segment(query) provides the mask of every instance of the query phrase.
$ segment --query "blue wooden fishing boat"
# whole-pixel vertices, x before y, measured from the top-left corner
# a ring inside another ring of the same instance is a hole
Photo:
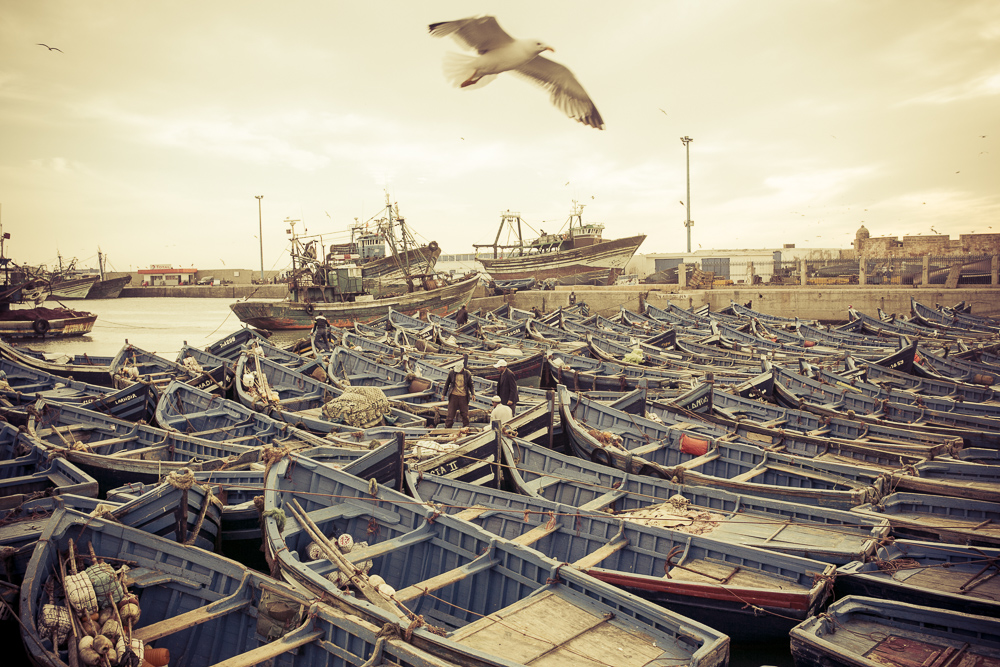
[[[283,667],[327,667],[398,664],[413,667],[517,667],[514,663],[471,648],[453,646],[454,663],[415,647],[430,634],[424,629],[407,629],[408,623],[395,623],[396,633],[387,633],[383,622],[364,621],[354,611],[333,608],[234,561],[197,549],[191,549],[119,524],[60,509],[50,523],[40,547],[32,555],[21,596],[20,625],[28,657],[36,667],[53,667],[79,664],[67,654],[83,631],[79,626],[54,648],[53,633],[39,622],[43,611],[58,619],[58,611],[46,605],[64,605],[59,585],[51,589],[55,599],[50,599],[44,582],[60,578],[60,572],[94,567],[97,559],[116,569],[129,565],[124,583],[140,612],[137,623],[125,620],[126,636],[141,646],[144,657],[160,662],[164,657],[153,649],[166,649],[171,664],[196,667],[268,664]],[[66,566],[62,554],[69,552],[75,554]]]
[[[241,404],[201,390],[180,382],[172,382],[162,393],[156,409],[156,421],[164,429],[218,442],[224,442],[247,447],[257,447],[262,445],[285,446],[295,449],[325,445],[323,438],[251,409]]]
[[[232,376],[228,366],[198,370],[164,358],[136,347],[127,342],[111,362],[110,369],[116,387],[121,388],[141,379],[162,388],[172,381],[177,380],[219,395],[224,395],[231,381]]]
[[[205,347],[205,351],[213,356],[225,358],[232,362],[235,362],[244,346],[251,341],[255,340],[262,341],[268,341],[269,332],[263,332],[247,327],[242,327],[233,333],[222,338],[212,343]]]
[[[254,498],[263,494],[264,470],[214,470],[193,473],[195,492],[188,501],[190,507],[188,527],[189,539],[198,520],[205,498],[212,507],[205,517],[213,523],[200,531],[196,545],[211,550],[218,545],[217,537],[226,546],[246,540],[258,542],[261,538],[260,512],[254,503]],[[338,467],[365,480],[372,480],[392,488],[401,488],[403,466],[401,448],[394,439],[374,450],[339,447],[317,447],[302,451],[314,460]],[[123,508],[109,513],[126,524],[152,532],[151,516],[141,526],[135,517],[142,505],[133,501],[153,499],[167,511],[172,503],[163,499],[166,485],[135,482],[107,491],[107,500],[123,504]],[[160,520],[158,535],[181,542],[177,529],[167,533],[161,532],[164,521]],[[216,516],[215,504],[221,506],[221,519]]]
[[[918,493],[897,492],[888,495],[876,503],[867,504],[852,508],[853,512],[867,516],[888,518],[892,525],[894,534],[908,539],[933,540],[949,543],[994,547],[1000,546],[1000,503]]]
[[[845,372],[859,372],[869,382],[874,382],[884,386],[900,389],[917,397],[924,396],[936,396],[949,397],[957,400],[975,402],[985,402],[994,400],[1000,395],[992,386],[975,385],[941,377],[920,377],[895,369],[887,368],[878,364],[859,363],[849,356],[845,359]]]
[[[362,619],[374,621],[392,613],[403,619],[414,613],[435,631],[433,642],[417,646],[446,657],[463,645],[488,650],[515,662],[533,663],[543,655],[575,664],[585,655],[604,664],[647,664],[651,661],[725,665],[728,654],[728,638],[716,631],[547,558],[535,550],[501,538],[460,519],[434,513],[418,501],[387,488],[372,488],[368,483],[300,456],[293,463],[287,457],[271,466],[265,486],[265,551],[284,577],[335,605],[349,605]],[[310,544],[336,539],[337,544],[354,543],[350,551],[329,545],[315,550]],[[342,588],[358,588],[357,597],[345,597]],[[567,636],[568,622],[578,629]]]
[[[932,405],[913,405],[894,402],[891,396],[881,399],[850,390],[845,386],[830,385],[779,366],[774,366],[774,395],[779,404],[809,411],[824,416],[842,416],[868,423],[876,423],[923,433],[962,437],[966,446],[1000,448],[1000,419],[937,409]]]
[[[829,593],[824,578],[832,576],[834,565],[762,550],[706,536],[668,529],[654,518],[642,523],[518,494],[467,484],[436,475],[410,473],[406,479],[413,495],[438,511],[463,518],[496,535],[533,548],[543,554],[719,630],[736,640],[785,637],[792,626],[821,609]]]
[[[558,392],[562,425],[577,456],[632,473],[652,475],[689,484],[709,486],[785,501],[814,503],[821,506],[842,509],[877,500],[884,490],[884,482],[879,473],[854,466],[766,451],[756,446],[735,442],[726,434],[705,423],[668,426],[654,421],[630,415],[582,397],[573,397],[560,385]]]
[[[966,333],[971,336],[990,337],[996,338],[1000,333],[1000,328],[966,317],[961,319],[954,315],[949,315],[917,301],[912,296],[910,300],[911,308],[911,314],[915,321],[923,326],[942,330],[953,333],[957,332]]]
[[[848,596],[831,605],[826,612],[803,622],[790,632],[791,651],[796,667],[883,667],[887,665],[974,665],[985,667],[1000,665],[1000,619],[866,597]]]
[[[110,359],[93,359],[85,356],[78,359],[71,359],[69,363],[60,363],[48,360],[42,355],[31,354],[29,350],[15,346],[0,339],[0,356],[13,362],[62,377],[110,388],[113,384],[110,368]]]
[[[673,403],[693,411],[712,412],[727,420],[726,424],[743,420],[751,420],[767,428],[798,431],[811,436],[862,443],[875,449],[885,449],[912,456],[933,456],[959,450],[965,445],[961,437],[919,432],[904,428],[871,422],[864,422],[844,416],[819,415],[803,410],[788,408],[721,391],[713,387],[704,389],[707,394],[694,390],[684,397],[676,399]]]
[[[867,334],[878,336],[888,334],[898,335],[913,339],[949,339],[942,332],[917,325],[894,317],[889,320],[883,320],[849,307],[848,312],[850,320],[849,325],[843,325],[837,330],[859,329]]]
[[[109,389],[105,386],[94,385],[45,372],[23,364],[5,359],[0,359],[0,396],[8,400],[14,405],[22,405],[31,403],[40,398],[61,402],[85,402],[109,393]]]
[[[67,494],[89,497],[96,497],[98,493],[98,483],[94,478],[65,458],[57,457],[48,460],[48,452],[35,444],[15,427],[7,424],[0,426],[0,510],[9,510],[37,497]]]
[[[855,561],[838,568],[835,587],[838,596],[859,595],[1000,618],[1000,577],[996,576],[1000,560],[1000,549],[898,539],[879,546],[868,561]]]
[[[397,425],[401,427],[419,427],[424,425],[424,419],[394,407],[382,393],[375,388],[359,391],[350,388],[340,389],[276,363],[253,352],[254,348],[248,348],[240,357],[235,369],[238,379],[236,393],[241,403],[247,407],[310,432],[319,434],[370,427],[382,424]]]
[[[769,499],[707,486],[689,485],[642,475],[635,475],[559,453],[525,440],[515,439],[504,443],[504,458],[509,483],[520,493],[591,511],[599,511],[626,518],[634,515],[638,520],[650,507],[662,512],[672,507],[668,501],[678,494],[686,499],[693,510],[720,516],[711,520],[711,527],[703,515],[678,511],[675,518],[661,516],[658,523],[673,528],[692,527],[719,540],[838,564],[867,559],[879,541],[888,535],[890,527],[886,517],[868,517],[862,522],[859,514],[815,505]]]
[[[97,511],[102,505],[110,509],[116,507],[118,503],[111,503],[92,497],[77,496],[71,493],[28,500],[15,507],[6,509],[0,512],[0,582],[14,585],[15,589],[20,586],[38,540],[44,532],[49,521],[56,509],[60,507],[68,507],[87,514]],[[16,607],[16,594],[13,601]]]
[[[184,468],[203,470],[245,467],[258,460],[260,454],[257,448],[239,444],[214,441],[154,427],[120,420],[73,405],[47,403],[41,400],[36,406],[27,428],[30,441],[74,463],[97,480],[103,491],[132,481],[155,482],[168,473]]]
[[[860,394],[880,400],[930,409],[938,412],[989,418],[995,420],[1000,420],[1000,403],[978,402],[964,399],[960,400],[947,396],[921,395],[912,391],[903,390],[891,385],[884,385],[867,382],[856,373],[852,374],[837,372],[802,362],[801,367],[801,375],[805,375],[834,390]]]
[[[181,544],[196,546],[209,551],[215,550],[221,546],[223,502],[214,494],[211,485],[199,483],[190,469],[180,469],[167,474],[164,482],[153,486],[133,499],[123,502],[120,507],[104,514],[105,518],[114,518],[127,525]]]
[[[713,388],[702,386],[673,402],[651,401],[647,414],[671,425],[703,420],[722,428],[732,437],[765,449],[813,459],[822,459],[865,467],[893,479],[893,484],[897,483],[899,475],[919,475],[918,468],[927,463],[926,459],[954,453],[955,449],[951,444],[904,444],[864,441],[858,442],[845,438],[832,437],[774,423],[729,418],[713,414],[700,414],[678,404],[697,405],[698,401],[713,400]],[[981,473],[988,477],[988,470]]]
[[[253,497],[261,495],[263,486],[263,470],[244,470],[240,471],[220,470],[218,471],[201,471],[194,473],[196,483],[212,490],[214,498],[222,504],[220,538],[223,543],[245,540],[259,540],[261,535],[259,517],[259,512],[253,504]],[[107,491],[106,496],[108,501],[120,504],[135,500],[161,486],[156,483],[132,482]]]
[[[918,375],[989,386],[1000,384],[1000,367],[985,364],[958,358],[952,356],[946,357],[935,354],[920,346],[914,366],[914,372]]]

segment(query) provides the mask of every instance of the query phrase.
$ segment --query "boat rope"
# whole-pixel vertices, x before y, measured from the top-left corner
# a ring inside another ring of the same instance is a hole
[[[273,508],[261,512],[261,516],[262,520],[270,517],[274,518],[279,532],[283,532],[287,519],[287,517],[283,509],[277,508]]]
[[[165,482],[175,488],[182,490],[187,490],[191,488],[195,485],[196,481],[194,474],[189,468],[182,468],[168,473]]]
[[[205,488],[206,494],[202,502],[202,506],[196,523],[188,538],[184,544],[190,546],[194,544],[202,529],[207,513],[208,508],[213,502],[220,505],[222,503],[214,497],[211,487],[207,486]]]

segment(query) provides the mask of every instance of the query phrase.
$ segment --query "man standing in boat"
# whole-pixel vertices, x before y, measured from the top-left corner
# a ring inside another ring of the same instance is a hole
[[[447,414],[445,424],[446,428],[452,428],[457,412],[461,416],[463,427],[469,427],[469,401],[474,395],[472,375],[465,367],[464,361],[460,361],[449,373],[444,386],[443,392],[448,398]]]
[[[458,326],[464,326],[468,321],[468,312],[466,306],[464,303],[456,314],[456,322]]]
[[[322,315],[319,315],[314,318],[314,322],[311,333],[316,346],[321,349],[326,350],[330,350],[330,330],[329,323],[326,317]]]
[[[506,359],[499,359],[494,366],[501,372],[497,382],[496,394],[500,397],[501,404],[509,407],[513,412],[519,399],[518,387],[515,380],[513,373],[508,370]]]

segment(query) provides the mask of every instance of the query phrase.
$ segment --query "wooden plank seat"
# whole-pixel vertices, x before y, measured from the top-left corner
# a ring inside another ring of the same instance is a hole
[[[492,556],[493,548],[465,565],[440,574],[396,592],[394,599],[399,602],[404,604],[427,593],[439,590],[445,587],[462,580],[469,576],[494,567],[499,563],[499,559]]]

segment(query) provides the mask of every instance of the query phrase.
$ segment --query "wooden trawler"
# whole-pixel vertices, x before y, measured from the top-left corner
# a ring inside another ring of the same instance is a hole
[[[605,242],[602,237],[604,225],[597,223],[584,223],[582,219],[583,206],[575,201],[564,232],[552,234],[542,233],[533,240],[526,240],[522,228],[525,224],[519,213],[508,211],[502,214],[501,223],[493,244],[473,244],[476,249],[492,248],[492,257],[481,256],[476,258],[495,281],[511,281],[530,277],[536,280],[557,279],[565,284],[586,284],[611,285],[623,273],[627,264],[645,238],[643,234]],[[507,245],[501,244],[501,236],[506,228],[516,236],[516,243]]]
[[[416,314],[425,311],[443,315],[456,310],[469,301],[479,281],[478,275],[468,275],[454,281],[430,274],[428,261],[409,264],[410,255],[408,247],[397,248],[395,240],[389,236],[393,252],[392,259],[406,284],[381,285],[378,289],[365,288],[364,268],[355,264],[335,263],[317,258],[316,243],[297,236],[291,224],[293,271],[288,284],[289,296],[281,302],[262,302],[240,301],[230,306],[239,319],[250,326],[267,330],[310,329],[317,316],[325,316],[332,326],[348,327],[356,322],[367,323],[387,315],[390,309],[408,314]]]

